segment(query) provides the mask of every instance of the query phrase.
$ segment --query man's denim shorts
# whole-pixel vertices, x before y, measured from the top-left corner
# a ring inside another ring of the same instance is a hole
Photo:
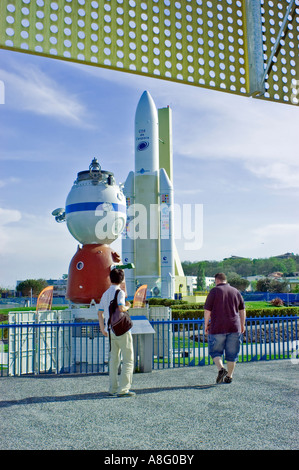
[[[209,353],[212,358],[222,356],[225,351],[225,359],[230,362],[237,362],[241,344],[243,339],[243,333],[229,333],[227,334],[220,334],[208,335],[208,343]]]

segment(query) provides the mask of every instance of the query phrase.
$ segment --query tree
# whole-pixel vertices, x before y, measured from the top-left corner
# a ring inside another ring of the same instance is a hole
[[[9,294],[9,289],[1,287],[0,288],[0,297],[5,298],[7,298]]]
[[[294,293],[299,293],[299,285],[295,285],[297,286],[293,286],[291,292]]]
[[[290,274],[299,271],[299,255],[293,255],[288,258],[281,259],[276,257],[255,259],[231,257],[220,261],[211,260],[213,261],[204,260],[205,266],[205,276],[213,276],[218,272],[223,272],[227,275],[231,272],[235,272],[242,277],[261,275],[267,276],[276,271],[280,271],[284,274]],[[199,262],[186,261],[181,263],[186,276],[197,276]]]
[[[284,293],[289,292],[289,285],[287,281],[284,281],[272,280],[268,278],[264,278],[266,279],[261,279],[257,281],[257,291],[264,292],[269,292]]]
[[[233,277],[228,277],[228,281],[231,286],[234,287],[239,290],[242,291],[246,290],[250,283],[249,281],[239,276],[235,276]]]
[[[271,267],[269,273],[269,274],[272,272],[279,272],[286,273],[287,271],[285,260],[282,260],[274,257],[270,257],[272,258],[269,258],[269,263],[271,263]]]
[[[2,287],[0,287],[0,294],[9,292],[9,289]]]
[[[289,292],[289,285],[287,281],[284,281],[272,280],[270,286],[270,292],[283,293]]]
[[[20,294],[23,296],[30,296],[31,294],[31,288],[32,290],[32,295],[34,296],[38,296],[43,289],[48,286],[48,284],[46,280],[42,279],[28,279],[19,283],[17,287],[16,288],[17,291],[22,293]]]
[[[290,258],[285,260],[285,264],[287,272],[286,273],[287,275],[292,276],[296,270],[296,263],[294,259],[292,258]]]
[[[206,289],[205,274],[205,262],[200,262],[198,263],[197,280],[197,289],[202,291]]]
[[[270,290],[271,279],[268,278],[258,279],[256,286],[256,290],[260,292],[269,292]]]
[[[252,269],[252,260],[251,260],[247,258],[237,258],[232,257],[234,258],[228,258],[223,261],[223,270],[226,274],[227,273],[231,271],[233,272],[237,272],[240,276],[247,276],[251,275]]]

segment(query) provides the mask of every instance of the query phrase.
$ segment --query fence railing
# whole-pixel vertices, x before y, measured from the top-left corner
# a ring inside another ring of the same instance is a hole
[[[0,376],[7,375],[37,374],[48,373],[62,374],[69,373],[102,373],[108,371],[109,343],[100,332],[98,323],[88,322],[61,322],[31,323],[0,325]]]
[[[162,368],[209,365],[213,362],[208,353],[208,349],[207,338],[204,334],[204,320],[180,320],[164,321],[152,321],[151,323],[156,332],[154,340],[154,345],[153,368],[158,369]],[[298,358],[299,348],[298,323],[299,317],[293,317],[278,317],[246,318],[246,330],[243,336],[243,342],[241,346],[238,362],[247,362],[263,360],[294,359]]]
[[[48,322],[40,323],[0,324],[0,376],[14,375],[52,373],[59,374],[67,374],[108,373],[109,340],[101,334],[97,322],[76,323],[70,322]],[[210,365],[212,361],[208,353],[207,339],[204,333],[204,320],[156,320],[150,322],[154,329],[152,367],[154,369]],[[263,318],[247,318],[246,323],[246,330],[238,361],[245,362],[264,360],[291,359],[297,360],[299,351],[298,317],[265,317]],[[135,355],[135,368],[138,369],[139,342],[135,341],[136,348]]]

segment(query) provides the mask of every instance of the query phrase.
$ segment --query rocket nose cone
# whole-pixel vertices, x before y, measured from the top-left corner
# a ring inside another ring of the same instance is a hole
[[[152,98],[150,94],[146,89],[142,94],[140,100],[141,101],[143,99],[148,99]]]
[[[146,90],[145,90],[141,96],[140,101],[141,103],[141,101],[149,103],[150,105],[155,107],[155,104],[153,99],[150,93]]]
[[[148,97],[146,98],[148,99],[152,99],[152,97],[149,91],[147,90],[145,90],[142,95],[141,97],[144,96]]]
[[[154,172],[158,170],[159,166],[159,132],[158,113],[154,102],[149,92],[148,91],[144,91],[139,101],[135,115],[135,172]]]
[[[145,116],[147,112],[151,113],[156,114],[157,110],[153,99],[149,92],[146,89],[141,96],[136,109],[136,113],[135,117],[137,117]]]

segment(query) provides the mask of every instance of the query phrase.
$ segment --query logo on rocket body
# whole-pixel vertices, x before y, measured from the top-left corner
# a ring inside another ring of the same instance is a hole
[[[142,151],[148,148],[149,146],[149,142],[142,141],[144,142],[140,142],[137,147],[137,151]]]

